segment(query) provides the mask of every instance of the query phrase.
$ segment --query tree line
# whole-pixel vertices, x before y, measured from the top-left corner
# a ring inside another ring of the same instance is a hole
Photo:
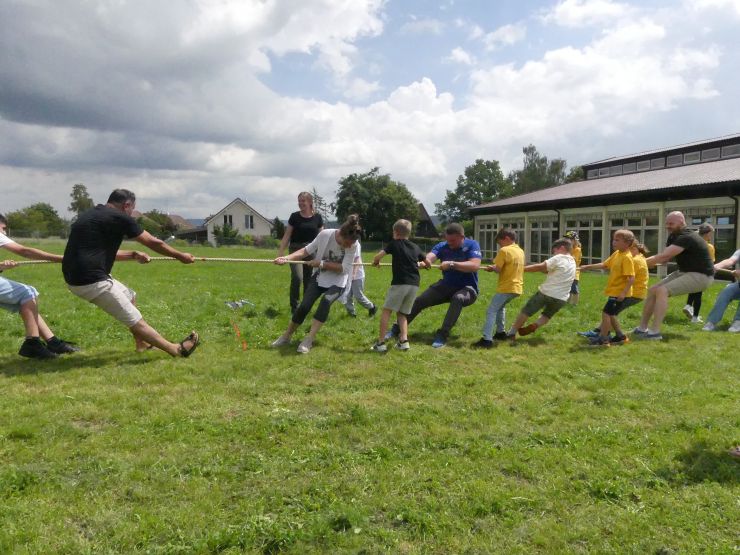
[[[472,234],[472,223],[468,211],[469,207],[583,179],[583,170],[579,165],[567,171],[567,162],[559,158],[549,160],[531,144],[523,148],[522,167],[505,176],[497,160],[477,159],[457,177],[455,188],[446,191],[444,201],[435,204],[435,210],[443,225],[452,221],[464,223],[467,234]],[[366,239],[376,241],[390,238],[392,225],[398,219],[408,219],[415,227],[419,219],[419,202],[404,183],[392,179],[390,175],[382,173],[377,166],[364,173],[353,173],[339,179],[335,200],[331,203],[313,187],[312,193],[316,210],[328,223],[334,213],[340,223],[351,213],[361,214]],[[84,184],[75,184],[72,189],[69,211],[74,214],[72,220],[63,219],[50,204],[40,203],[7,214],[10,229],[17,236],[66,236],[74,217],[95,205]],[[173,235],[177,228],[168,215],[155,209],[142,214],[138,219],[143,228],[158,237],[165,238]],[[223,237],[225,245],[236,237],[237,231],[226,226],[218,229],[218,235]],[[286,226],[277,216],[273,221],[273,237],[281,238]]]

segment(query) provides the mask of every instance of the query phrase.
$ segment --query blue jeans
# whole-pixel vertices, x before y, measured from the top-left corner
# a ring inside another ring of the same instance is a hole
[[[505,306],[512,300],[520,296],[518,294],[510,293],[496,293],[492,299],[487,310],[487,314],[482,334],[484,339],[491,340],[493,336],[494,322],[495,324],[496,332],[505,332]]]
[[[707,318],[707,321],[715,325],[720,322],[727,308],[732,301],[740,299],[740,282],[737,282],[729,284],[721,291],[716,300],[712,309]],[[734,319],[735,321],[740,320],[740,304],[739,302]]]

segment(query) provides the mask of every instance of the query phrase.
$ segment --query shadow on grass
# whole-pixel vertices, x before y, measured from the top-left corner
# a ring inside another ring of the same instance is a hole
[[[719,448],[715,445],[709,445],[704,441],[698,441],[687,449],[677,454],[674,459],[678,464],[656,470],[657,475],[671,484],[680,485],[687,485],[708,482],[736,485],[740,483],[740,468],[737,461],[730,456],[724,448]]]
[[[77,353],[61,356],[55,359],[39,361],[40,360],[27,359],[17,356],[7,356],[0,358],[0,374],[8,377],[29,375],[41,373],[50,373],[63,372],[83,368],[98,368],[112,365],[116,367],[141,365],[150,363],[153,358],[142,353],[128,353],[123,355],[119,352],[111,352],[102,354],[93,354]],[[161,355],[170,358],[165,353]]]

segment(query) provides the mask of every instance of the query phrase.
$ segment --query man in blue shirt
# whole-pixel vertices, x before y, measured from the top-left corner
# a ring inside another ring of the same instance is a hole
[[[445,241],[439,243],[425,256],[430,266],[437,258],[441,262],[439,267],[442,272],[442,278],[431,286],[416,298],[407,320],[409,325],[420,312],[427,308],[449,302],[449,307],[441,327],[436,333],[432,346],[436,348],[443,347],[446,343],[450,332],[460,316],[462,308],[473,304],[478,298],[478,272],[482,256],[479,244],[474,240],[466,239],[462,225],[455,223],[448,225],[445,231]],[[388,336],[395,336],[399,333],[395,323]]]

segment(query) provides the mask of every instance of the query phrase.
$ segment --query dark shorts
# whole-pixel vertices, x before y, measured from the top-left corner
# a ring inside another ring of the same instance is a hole
[[[579,280],[577,280],[579,279],[573,280],[571,287],[570,293],[574,295],[578,295],[580,291],[579,290]]]
[[[528,300],[526,304],[521,310],[526,316],[531,316],[543,308],[542,314],[548,318],[552,318],[561,308],[567,304],[566,301],[545,295],[538,291]]]
[[[616,297],[609,297],[605,305],[604,304],[603,312],[611,316],[615,316],[631,306],[638,304],[642,301],[642,299],[631,297],[625,297],[622,301],[618,301]]]

